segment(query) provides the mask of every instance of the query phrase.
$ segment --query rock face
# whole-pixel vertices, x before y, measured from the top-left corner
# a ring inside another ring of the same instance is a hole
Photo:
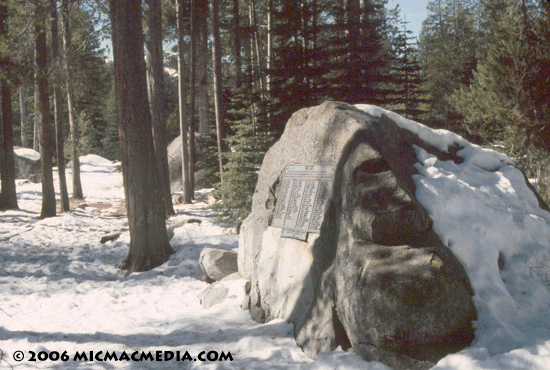
[[[169,175],[172,192],[181,191],[182,181],[182,169],[181,146],[181,134],[169,144],[167,149],[169,169]],[[195,189],[198,190],[204,188],[210,187],[213,185],[208,183],[207,178],[210,171],[204,169],[200,169],[195,172]],[[203,145],[204,140],[197,132],[196,137],[197,144],[196,151],[196,155],[199,160],[205,154],[204,143]]]
[[[200,252],[199,262],[201,267],[207,276],[214,281],[219,281],[228,276],[238,271],[237,259],[238,257],[237,252],[220,248],[206,247]]]
[[[280,140],[268,152],[261,167],[250,216],[243,222],[239,246],[239,274],[251,281],[249,307],[254,318],[269,320],[277,318],[286,319],[293,323],[298,344],[312,357],[337,347],[351,348],[366,359],[381,361],[395,368],[427,368],[448,353],[467,347],[473,338],[472,320],[477,316],[472,300],[473,291],[463,266],[434,233],[431,219],[415,198],[415,185],[411,175],[417,174],[414,146],[420,147],[444,160],[462,161],[453,149],[443,152],[431,146],[385,117],[375,118],[345,103],[328,102],[317,107],[301,110],[292,116]],[[320,233],[309,233],[306,241],[281,237],[282,229],[269,226],[273,215],[283,171],[287,164],[335,163],[335,174],[331,195],[326,207]]]
[[[33,150],[25,148],[21,148],[15,147],[14,151],[15,173],[16,179],[26,179],[36,183],[40,182],[41,177],[40,160],[40,154]]]

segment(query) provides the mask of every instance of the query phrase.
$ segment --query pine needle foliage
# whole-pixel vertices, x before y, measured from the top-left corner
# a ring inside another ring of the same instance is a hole
[[[546,6],[526,8],[524,13],[510,2],[502,2],[497,8],[493,3],[490,10],[496,14],[489,23],[494,39],[488,47],[487,57],[479,64],[470,87],[463,88],[451,97],[450,102],[464,118],[466,127],[471,134],[479,137],[485,142],[499,142],[504,144],[509,155],[519,157],[526,154],[531,155],[538,150],[548,150],[550,142],[550,126],[547,121],[550,114],[550,99],[548,88],[550,81],[549,13]]]
[[[268,122],[265,103],[261,100],[259,92],[252,89],[248,86],[237,89],[237,93],[231,98],[227,112],[227,120],[230,126],[230,131],[224,140],[229,150],[223,154],[224,164],[223,180],[216,186],[215,197],[222,200],[212,206],[220,214],[215,221],[238,227],[251,211],[252,199],[258,178],[258,174],[261,162],[267,150],[272,143],[272,135]]]

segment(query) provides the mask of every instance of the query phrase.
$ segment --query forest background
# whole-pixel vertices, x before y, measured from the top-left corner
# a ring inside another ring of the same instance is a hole
[[[239,224],[248,214],[261,160],[269,147],[279,138],[290,115],[296,110],[331,100],[378,105],[429,126],[451,130],[473,142],[508,154],[530,178],[536,178],[539,192],[549,200],[550,151],[550,1],[544,0],[430,0],[418,40],[412,37],[399,7],[389,8],[387,0],[150,0],[142,2],[148,89],[154,140],[159,139],[162,147],[184,132],[186,139],[183,194],[192,201],[195,171],[202,170],[204,182],[215,187],[221,221]],[[104,57],[103,41],[111,37],[111,21],[107,0],[1,0],[0,5],[0,77],[2,81],[2,208],[10,208],[10,170],[6,166],[10,145],[33,148],[63,167],[68,159],[74,171],[78,171],[78,155],[96,154],[112,160],[121,159],[113,61]],[[53,124],[50,140],[41,141],[39,126],[51,116]],[[82,197],[78,176],[73,176],[73,197]],[[162,56],[160,69],[155,64],[154,50]],[[164,197],[168,214],[171,197]]]

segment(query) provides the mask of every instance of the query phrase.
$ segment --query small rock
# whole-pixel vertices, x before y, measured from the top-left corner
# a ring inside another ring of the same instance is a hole
[[[173,203],[176,204],[182,204],[184,199],[185,198],[181,195],[173,195],[172,198]]]
[[[250,308],[250,296],[248,295],[246,295],[241,304],[241,306],[240,306],[243,311],[249,310]]]
[[[238,272],[237,259],[237,252],[220,248],[209,247],[205,247],[201,252],[199,259],[200,266],[207,275],[214,281],[219,281],[231,274]]]
[[[265,323],[266,315],[265,317],[265,312],[261,307],[255,306],[251,306],[249,311],[250,313],[251,318],[256,322],[261,323]]]
[[[210,285],[198,295],[201,305],[206,309],[207,309],[215,305],[223,302],[227,298],[229,290],[225,285],[221,284],[214,284]]]
[[[117,239],[122,234],[120,233],[110,233],[112,234],[107,234],[101,237],[100,242],[102,244],[103,244],[109,241],[113,241]]]

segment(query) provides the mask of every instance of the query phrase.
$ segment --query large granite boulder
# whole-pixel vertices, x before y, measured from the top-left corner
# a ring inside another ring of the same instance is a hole
[[[448,353],[467,347],[474,337],[472,322],[477,316],[472,300],[473,291],[463,266],[433,231],[431,218],[415,198],[415,184],[411,176],[417,173],[415,147],[419,147],[443,160],[462,161],[456,154],[458,147],[443,151],[432,146],[386,117],[374,117],[348,104],[328,102],[317,107],[300,110],[290,119],[281,138],[267,153],[262,164],[253,200],[252,212],[242,225],[239,246],[239,273],[252,282],[248,306],[255,320],[287,319],[294,324],[297,342],[310,357],[341,346],[345,349],[351,348],[368,360],[378,360],[396,368],[427,368]],[[334,163],[334,178],[319,233],[309,233],[304,240],[282,237],[283,229],[271,225],[284,170],[288,164]]]
[[[36,183],[40,182],[41,178],[40,155],[39,153],[31,149],[19,147],[14,147],[14,155],[15,173],[16,179],[26,179]]]
[[[182,183],[182,169],[181,146],[181,135],[173,140],[168,146],[167,150],[169,170],[169,175],[172,192],[176,192],[181,191]],[[212,174],[216,169],[206,168],[196,170],[195,175],[195,190],[212,187],[211,179],[213,178]],[[196,158],[203,161],[206,154],[207,145],[205,136],[198,133],[196,135]]]

